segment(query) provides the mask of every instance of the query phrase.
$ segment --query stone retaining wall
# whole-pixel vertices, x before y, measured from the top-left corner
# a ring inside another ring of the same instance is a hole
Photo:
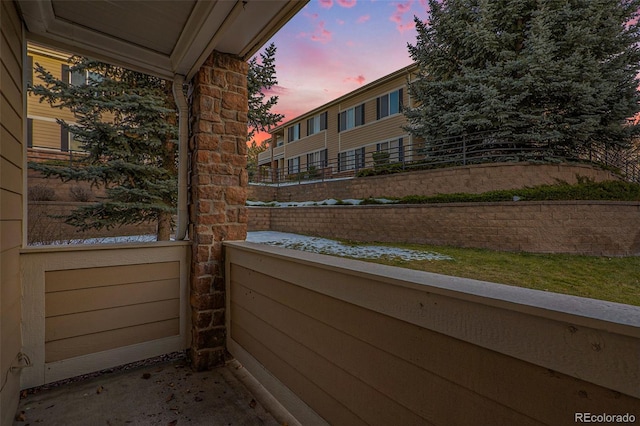
[[[640,255],[640,202],[555,201],[549,202],[452,203],[448,204],[409,205],[329,206],[291,208],[273,208],[249,207],[249,231],[269,230],[369,242],[400,242],[485,248],[494,250],[614,256]]]
[[[261,201],[316,201],[333,198],[340,199],[378,197],[401,197],[411,195],[434,195],[440,193],[479,193],[496,190],[516,189],[544,184],[552,184],[561,181],[576,183],[578,176],[600,181],[619,180],[619,177],[611,172],[587,164],[543,164],[519,163],[497,163],[408,172],[391,175],[336,180],[314,183],[278,186],[271,186],[254,184],[249,186],[247,199]]]

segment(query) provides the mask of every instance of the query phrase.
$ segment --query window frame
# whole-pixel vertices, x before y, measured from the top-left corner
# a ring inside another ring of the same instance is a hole
[[[365,102],[355,106],[344,110],[338,113],[338,132],[346,131],[361,126],[365,124]]]
[[[292,157],[287,159],[287,174],[291,175],[294,174],[300,173],[300,156],[295,156],[297,157]]]
[[[307,136],[311,136],[311,135],[319,133],[327,129],[327,119],[328,113],[326,111],[322,113],[307,119]]]
[[[328,165],[328,149],[324,149],[307,153],[307,170],[312,166],[319,168],[326,168]],[[313,158],[317,156],[317,159]]]
[[[383,118],[395,115],[401,113],[403,108],[403,88],[400,88],[389,92],[376,98],[376,119],[379,120]],[[397,94],[397,100],[395,103],[393,99]]]
[[[365,167],[365,161],[366,151],[365,147],[360,147],[349,150],[343,151],[338,153],[338,172],[354,170],[359,170]]]
[[[287,128],[287,140],[286,142],[288,143],[296,141],[300,139],[300,123],[297,123]]]

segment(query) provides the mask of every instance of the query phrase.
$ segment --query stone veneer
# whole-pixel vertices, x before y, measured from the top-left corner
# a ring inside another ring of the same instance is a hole
[[[248,64],[235,56],[214,51],[192,81],[190,150],[192,169],[190,180],[190,234],[193,242],[190,283],[190,301],[192,312],[192,332],[191,357],[194,368],[201,370],[223,364],[225,355],[225,288],[222,244],[224,240],[245,240],[247,228],[246,189],[248,180],[246,168],[246,148],[248,100],[246,83]]]
[[[480,203],[454,203],[419,205],[392,205],[330,206],[278,208],[251,207],[249,211],[249,231],[269,230],[369,242],[398,242],[485,248],[495,250],[546,253],[566,253],[601,256],[640,256],[640,202],[590,201],[553,201],[529,202],[512,202]]]
[[[497,190],[522,188],[546,184],[553,184],[559,181],[575,183],[578,176],[598,181],[617,180],[621,178],[610,171],[587,164],[548,164],[526,163],[491,163],[486,164],[407,172],[390,175],[375,176],[342,180],[329,180],[324,182],[295,185],[250,185],[248,198],[252,200],[271,201],[316,201],[332,198],[340,199],[378,197],[401,197],[411,195],[432,195],[440,193],[479,193]]]

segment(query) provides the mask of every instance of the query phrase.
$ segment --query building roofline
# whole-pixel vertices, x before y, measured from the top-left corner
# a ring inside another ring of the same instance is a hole
[[[385,83],[401,75],[406,74],[418,69],[418,63],[413,63],[371,82],[318,107],[313,109],[271,129],[267,132],[272,135],[286,127],[292,123],[299,121],[304,118],[313,116],[322,111],[330,107],[340,103],[349,98],[360,94],[372,88]]]

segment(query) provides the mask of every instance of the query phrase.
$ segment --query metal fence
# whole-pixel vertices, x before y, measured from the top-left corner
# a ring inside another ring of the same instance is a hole
[[[304,156],[282,168],[273,168],[269,166],[262,166],[252,173],[251,181],[256,183],[285,184],[327,180],[347,177],[394,173],[404,171],[429,169],[487,163],[508,162],[531,162],[550,163],[573,162],[589,163],[610,169],[628,181],[640,183],[640,145],[631,148],[613,147],[598,145],[579,149],[554,146],[548,143],[529,143],[523,148],[523,144],[501,138],[489,133],[479,133],[473,135],[440,139],[435,141],[401,145],[380,149],[379,145],[373,145],[341,153],[335,158],[303,163]]]

